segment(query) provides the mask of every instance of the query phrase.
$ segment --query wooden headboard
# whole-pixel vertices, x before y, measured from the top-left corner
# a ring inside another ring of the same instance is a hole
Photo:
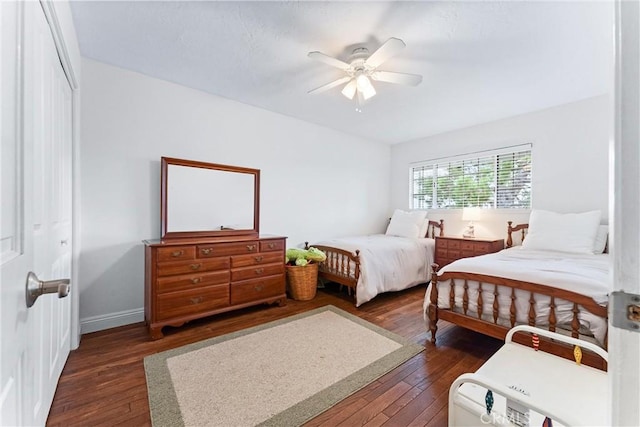
[[[513,246],[513,244],[512,233],[521,230],[521,242],[524,241],[526,234],[527,229],[528,231],[528,224],[519,224],[515,226],[512,226],[512,221],[508,221],[507,239],[506,243],[506,247],[509,248]]]
[[[440,218],[440,222],[436,221],[429,220],[429,224],[426,235],[425,237],[430,238],[435,238],[436,234],[435,233],[435,229],[438,228],[439,232],[438,236],[443,238],[444,234],[444,220]]]

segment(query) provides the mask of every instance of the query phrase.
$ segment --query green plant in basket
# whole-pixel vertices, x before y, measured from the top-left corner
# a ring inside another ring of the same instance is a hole
[[[293,248],[287,249],[285,256],[285,264],[293,266],[304,266],[310,263],[318,263],[322,262],[326,260],[326,254],[322,251],[314,247],[307,249]]]

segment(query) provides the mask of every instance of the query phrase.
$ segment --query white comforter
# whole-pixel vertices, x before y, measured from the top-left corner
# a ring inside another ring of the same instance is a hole
[[[600,304],[606,304],[610,290],[609,265],[609,255],[572,254],[548,251],[535,251],[516,247],[492,254],[462,259],[443,267],[438,273],[456,271],[490,275],[541,284],[579,293],[590,297]],[[587,329],[602,343],[606,332],[606,320],[582,310],[579,317],[582,326]],[[527,323],[529,292],[517,291],[517,323]],[[572,314],[572,304],[557,300],[556,314],[559,328],[563,324],[570,325]],[[541,325],[545,324],[549,312],[548,299],[541,299],[536,306],[537,317],[536,322]],[[509,316],[510,292],[501,290],[499,299],[500,307],[500,317],[507,320]],[[449,308],[449,282],[443,284],[444,288],[439,287],[438,307]],[[488,314],[492,313],[493,289],[483,289],[483,313]],[[469,311],[477,313],[477,284],[469,284]],[[456,288],[456,308],[462,306],[462,286]],[[430,298],[430,286],[425,297],[425,312]]]
[[[431,274],[431,265],[434,261],[435,240],[427,238],[410,238],[382,235],[368,235],[339,238],[319,242],[315,244],[335,247],[353,252],[360,249],[360,275],[356,290],[356,307],[370,300],[380,293],[390,291],[399,291],[430,280]]]

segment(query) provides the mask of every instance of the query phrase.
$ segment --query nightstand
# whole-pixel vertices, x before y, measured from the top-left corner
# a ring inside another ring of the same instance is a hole
[[[504,239],[488,239],[453,237],[436,237],[435,250],[435,263],[442,267],[458,259],[493,253],[504,249]]]

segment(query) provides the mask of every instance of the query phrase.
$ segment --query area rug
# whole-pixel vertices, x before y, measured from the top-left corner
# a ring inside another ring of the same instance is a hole
[[[335,307],[326,306],[308,312],[233,333],[199,342],[146,357],[144,361],[152,423],[155,427],[174,426],[297,426],[312,418],[422,351],[423,347]]]

